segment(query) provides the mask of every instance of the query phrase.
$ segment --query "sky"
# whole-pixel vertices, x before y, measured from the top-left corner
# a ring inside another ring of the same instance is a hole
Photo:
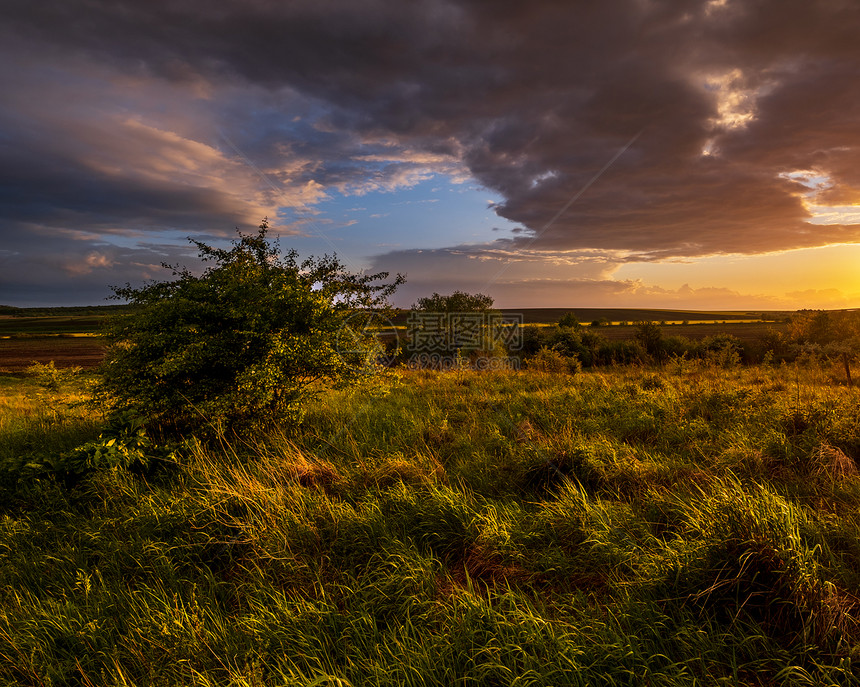
[[[624,307],[738,310],[860,307],[860,4],[854,0],[326,0],[38,0],[4,0],[0,8],[0,304],[23,306],[103,304],[112,287],[171,277],[162,263],[197,268],[190,238],[221,246],[268,218],[272,235],[304,256],[335,253],[352,272],[406,274],[393,302],[405,308],[424,295],[462,290],[492,295],[498,307]]]

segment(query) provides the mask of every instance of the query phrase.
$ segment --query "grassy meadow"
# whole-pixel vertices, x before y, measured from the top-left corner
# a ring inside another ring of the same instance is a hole
[[[147,466],[103,467],[72,475],[44,470],[82,445],[108,445],[98,407],[79,403],[88,396],[88,373],[42,370],[38,376],[0,376],[0,685],[811,685],[860,683],[860,412],[857,389],[845,385],[841,371],[820,360],[765,366],[744,366],[678,358],[660,367],[612,366],[576,373],[399,370],[359,390],[324,392],[301,423],[241,441],[227,433],[205,444],[193,439],[171,445]]]

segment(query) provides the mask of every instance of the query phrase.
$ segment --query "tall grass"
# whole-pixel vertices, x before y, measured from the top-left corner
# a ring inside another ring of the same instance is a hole
[[[7,470],[0,536],[0,682],[39,685],[432,685],[853,684],[860,681],[860,514],[860,418],[856,393],[819,366],[723,367],[684,362],[660,369],[618,368],[573,375],[535,372],[404,372],[383,388],[332,392],[321,398],[300,427],[284,427],[264,437],[186,443],[179,462],[144,476],[115,468],[93,471],[72,488],[48,477],[13,480]],[[37,409],[34,382],[7,382],[3,423],[4,457],[55,451],[98,433],[98,419],[72,406]]]
[[[87,402],[88,398],[89,377],[78,372],[63,373],[50,366],[35,367],[30,377],[0,375],[0,495],[12,488],[27,464],[39,461],[45,457],[59,455],[97,436],[103,419]]]

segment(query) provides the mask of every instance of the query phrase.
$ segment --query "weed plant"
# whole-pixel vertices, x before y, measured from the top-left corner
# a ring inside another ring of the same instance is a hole
[[[308,412],[304,423],[250,439],[227,435],[205,444],[190,437],[173,462],[144,474],[115,465],[91,470],[72,486],[46,473],[28,476],[20,465],[93,441],[103,429],[99,418],[66,401],[77,398],[72,386],[51,392],[57,403],[39,403],[35,380],[4,379],[1,433],[4,495],[0,523],[0,683],[14,685],[577,685],[854,684],[860,682],[860,477],[860,415],[856,391],[821,361],[747,368],[732,360],[692,361],[677,357],[661,368],[617,367],[576,373],[404,371],[381,387],[329,392]]]

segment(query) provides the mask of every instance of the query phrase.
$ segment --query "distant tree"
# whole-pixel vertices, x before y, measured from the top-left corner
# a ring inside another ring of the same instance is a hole
[[[683,336],[663,336],[661,342],[661,355],[665,358],[669,358],[694,353],[696,350],[696,343]]]
[[[429,312],[449,313],[454,312],[485,312],[493,309],[494,299],[490,296],[481,293],[471,294],[457,290],[450,295],[444,296],[434,292],[430,297],[421,298],[413,305],[413,309]]]
[[[499,313],[493,310],[494,299],[490,296],[478,293],[471,294],[458,290],[449,295],[434,293],[428,297],[420,298],[413,306],[413,312],[410,316],[409,347],[416,353],[421,351],[451,360],[468,359],[469,364],[491,357],[503,357],[508,353],[500,337],[498,327],[491,326],[491,320],[498,317]]]
[[[820,310],[800,310],[791,318],[788,330],[789,337],[796,343],[816,344],[822,346],[829,344],[840,337],[836,325],[835,319],[829,312]]]
[[[853,384],[850,365],[860,353],[860,312],[845,311],[800,310],[790,319],[788,337],[793,344],[818,346],[824,355],[841,360],[845,371],[848,384]]]
[[[578,357],[583,358],[587,351],[582,342],[582,333],[580,329],[576,329],[569,327],[557,327],[550,333],[550,347],[565,357]],[[590,359],[586,361],[590,364]]]
[[[598,348],[595,358],[600,364],[631,364],[644,362],[647,358],[647,354],[642,346],[638,341],[624,340],[606,341]]]
[[[582,326],[579,321],[575,313],[571,311],[566,313],[559,319],[558,324],[559,327],[564,327],[578,329]]]
[[[230,249],[218,249],[195,240],[202,261],[212,263],[199,277],[186,268],[173,267],[173,280],[155,282],[142,287],[114,287],[115,298],[131,302],[135,307],[131,314],[111,319],[107,329],[108,353],[101,370],[101,389],[116,409],[129,410],[160,423],[162,427],[181,430],[211,423],[243,428],[300,416],[309,393],[320,385],[348,383],[374,370],[378,344],[362,325],[363,312],[386,305],[388,296],[405,280],[399,275],[389,284],[377,284],[388,274],[356,275],[348,273],[335,257],[312,258],[299,262],[295,250],[281,256],[279,248],[267,238],[268,223],[264,220],[256,234],[240,235]]]
[[[662,359],[664,351],[662,347],[663,335],[662,331],[658,325],[652,322],[642,322],[638,324],[635,334],[635,337],[645,350],[650,357],[657,359]]]

